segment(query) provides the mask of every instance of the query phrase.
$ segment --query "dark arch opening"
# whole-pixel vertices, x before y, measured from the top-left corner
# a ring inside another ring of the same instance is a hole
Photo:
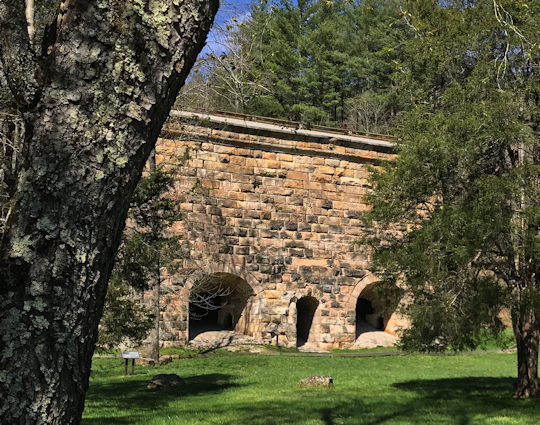
[[[249,299],[254,293],[246,281],[235,275],[227,273],[218,273],[203,276],[196,282],[191,290],[189,304],[189,341],[201,333],[211,331],[232,330],[243,334],[245,329],[238,325],[242,318]]]
[[[296,304],[297,312],[297,347],[303,346],[308,340],[310,331],[313,321],[314,315],[319,303],[314,297],[307,296],[299,299]]]
[[[384,322],[383,318],[380,314],[376,314],[372,301],[362,297],[359,297],[356,304],[356,329],[355,336],[357,339],[361,333],[377,330],[384,330]]]

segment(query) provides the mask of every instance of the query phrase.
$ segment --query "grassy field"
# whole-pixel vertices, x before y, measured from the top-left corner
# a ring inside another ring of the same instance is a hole
[[[515,400],[511,398],[516,366],[515,354],[491,354],[462,356],[424,356],[418,355],[383,357],[333,357],[238,356],[177,359],[168,365],[157,368],[138,366],[134,377],[123,377],[124,369],[122,359],[95,359],[83,423],[85,425],[160,425],[164,424],[245,425],[297,425],[453,424],[536,424],[540,422],[540,400]],[[153,375],[160,373],[175,373],[186,379],[185,387],[149,391],[146,386]],[[301,389],[297,387],[298,380],[313,375],[328,375],[334,377],[334,386],[329,389]]]

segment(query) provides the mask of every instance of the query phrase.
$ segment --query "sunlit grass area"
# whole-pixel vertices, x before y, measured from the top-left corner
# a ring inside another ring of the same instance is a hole
[[[134,377],[124,377],[124,362],[120,359],[95,359],[83,423],[84,425],[157,424],[206,424],[286,425],[431,424],[537,424],[540,419],[540,403],[536,400],[516,400],[511,398],[516,366],[515,354],[490,353],[462,356],[427,356],[417,355],[382,357],[319,357],[255,356],[209,357],[176,359],[170,364],[158,368],[137,366]],[[186,380],[186,386],[150,391],[146,387],[152,376],[159,373],[176,373]],[[313,375],[328,375],[334,378],[334,386],[329,389],[303,389],[297,387],[298,380]]]

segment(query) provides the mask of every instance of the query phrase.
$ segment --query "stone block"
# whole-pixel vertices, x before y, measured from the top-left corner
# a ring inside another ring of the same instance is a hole
[[[287,175],[287,179],[292,180],[308,181],[308,174],[304,172],[292,171],[288,171]]]
[[[281,297],[281,291],[273,290],[265,290],[264,293],[266,297],[268,300],[275,299],[280,299]]]

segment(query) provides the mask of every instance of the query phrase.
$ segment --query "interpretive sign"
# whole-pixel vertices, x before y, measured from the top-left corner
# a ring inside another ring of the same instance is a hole
[[[127,376],[128,368],[128,363],[129,359],[132,359],[132,368],[131,375],[134,375],[135,358],[136,359],[140,358],[139,352],[122,352],[122,356],[125,360],[125,376]]]

